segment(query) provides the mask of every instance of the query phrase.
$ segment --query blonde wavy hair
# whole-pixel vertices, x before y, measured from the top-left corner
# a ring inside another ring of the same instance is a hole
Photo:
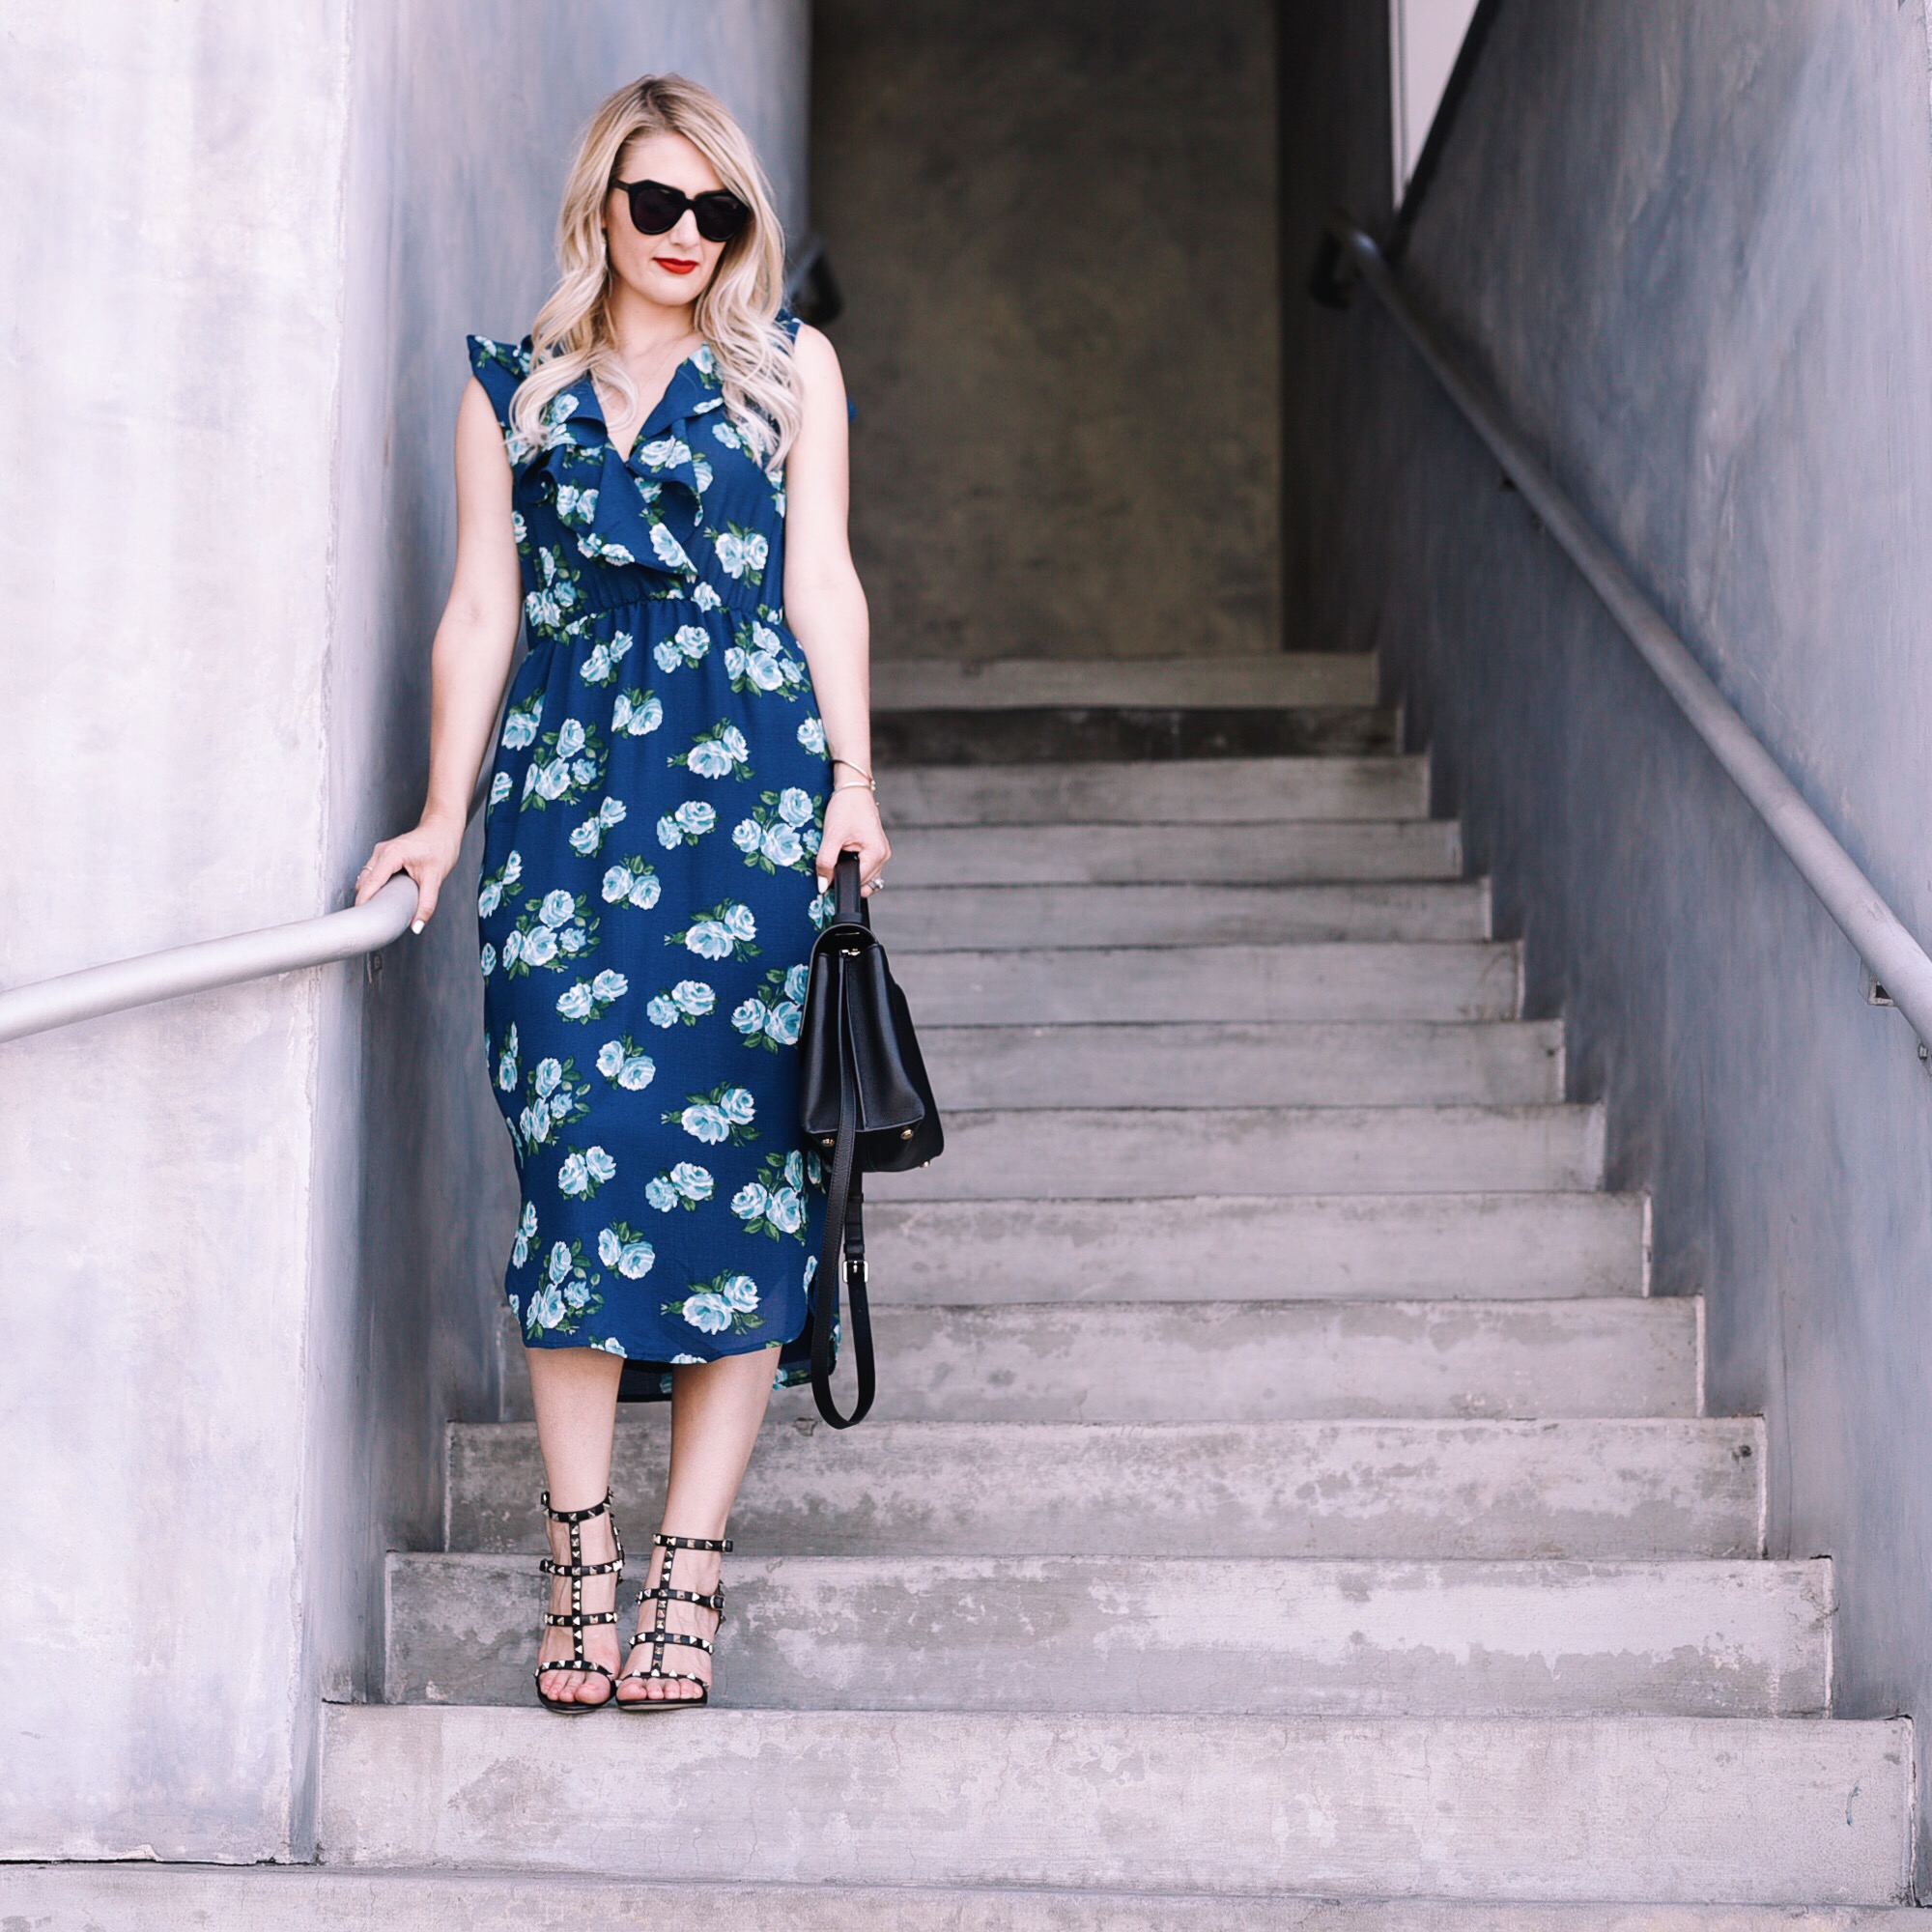
[[[646,75],[613,94],[598,107],[582,139],[563,196],[556,234],[560,278],[532,325],[532,369],[515,394],[510,412],[513,436],[527,446],[544,441],[544,413],[553,399],[589,373],[630,412],[638,405],[637,391],[616,354],[609,321],[610,268],[604,213],[623,151],[639,135],[676,132],[696,147],[726,188],[752,209],[752,219],[726,246],[707,286],[694,301],[693,324],[712,353],[726,407],[762,464],[776,473],[799,429],[801,411],[788,337],[775,319],[783,293],[784,244],[767,179],[742,128],[711,91],[677,74]]]

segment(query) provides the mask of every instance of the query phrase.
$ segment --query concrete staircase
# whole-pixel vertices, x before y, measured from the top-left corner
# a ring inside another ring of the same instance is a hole
[[[874,1421],[838,1436],[796,1395],[778,1401],[736,1516],[718,1706],[704,1713],[560,1723],[530,1704],[540,1475],[532,1427],[520,1417],[451,1429],[445,1550],[390,1558],[386,1703],[327,1712],[318,1873],[195,1880],[217,1904],[179,1922],[1062,1932],[1288,1926],[1344,1932],[1878,1926],[1905,1921],[1913,1797],[1905,1723],[1832,1721],[1832,1567],[1764,1560],[1761,1424],[1703,1414],[1701,1304],[1647,1297],[1646,1204],[1602,1191],[1602,1114],[1564,1100],[1561,1027],[1520,1019],[1517,948],[1491,938],[1485,887],[1463,879],[1457,827],[1428,819],[1425,762],[1389,754],[1270,755],[1392,740],[1367,660],[1286,659],[1210,666],[899,668],[881,676],[888,737],[910,763],[883,784],[899,850],[875,917],[921,1023],[951,1133],[943,1162],[875,1189],[872,1229],[883,1389]],[[620,1425],[617,1511],[635,1546],[655,1520],[666,1432],[656,1411]],[[1000,762],[1049,744],[1059,761]]]

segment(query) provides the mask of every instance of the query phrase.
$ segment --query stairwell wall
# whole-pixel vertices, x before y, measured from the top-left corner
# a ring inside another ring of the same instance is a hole
[[[853,405],[853,542],[881,658],[1183,657],[1276,652],[1282,639],[1273,538],[1279,497],[1272,29],[1267,8],[1232,0],[817,0],[814,99],[815,209],[848,309],[833,327]]]
[[[1525,937],[1532,1011],[1567,1016],[1574,1096],[1608,1097],[1613,1182],[1655,1191],[1658,1288],[1709,1296],[1709,1404],[1769,1417],[1771,1554],[1837,1559],[1836,1708],[1846,1716],[1918,1715],[1921,1768],[1932,1728],[1932,1638],[1922,1581],[1932,1566],[1932,1085],[1898,1016],[1864,1004],[1858,958],[1372,301],[1342,317],[1300,305],[1289,318],[1287,530],[1292,638],[1381,648],[1414,745],[1432,748],[1440,810],[1462,812],[1472,867],[1493,872],[1499,929]],[[1505,1],[1416,228],[1404,274],[1913,930],[1932,937],[1924,823],[1932,705],[1932,121],[1922,0],[1595,9],[1582,0]],[[1284,8],[1285,243],[1298,273],[1328,203],[1386,215],[1386,67],[1364,10],[1336,1]]]
[[[149,10],[34,3],[11,10],[0,64],[6,366],[17,458],[0,476],[0,554],[14,732],[8,866],[0,876],[0,979],[7,982],[339,906],[372,838],[410,822],[421,798],[429,641],[453,554],[448,471],[466,329],[519,335],[546,288],[555,205],[577,129],[601,95],[639,71],[674,66],[721,89],[760,141],[790,221],[804,215],[806,0],[517,6],[506,0],[295,0],[270,12],[219,0]],[[443,1422],[495,1411],[494,1310],[513,1195],[506,1144],[480,1069],[471,875],[460,876],[425,937],[394,947],[372,983],[359,966],[323,969],[112,1017],[7,1047],[0,1169],[10,1226],[1,1385],[0,1857],[276,1859],[309,1854],[320,1700],[379,1690],[383,1550],[436,1541]]]

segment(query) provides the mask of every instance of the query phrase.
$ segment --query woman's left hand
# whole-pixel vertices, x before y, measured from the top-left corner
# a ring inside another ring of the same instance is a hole
[[[880,875],[891,855],[891,847],[883,828],[875,800],[870,790],[854,784],[833,791],[825,810],[821,842],[815,866],[821,892],[830,888],[833,869],[840,853],[849,849],[858,853],[863,895],[868,896],[879,889]]]

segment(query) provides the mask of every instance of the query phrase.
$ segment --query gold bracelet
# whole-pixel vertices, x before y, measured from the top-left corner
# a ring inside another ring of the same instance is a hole
[[[845,790],[858,789],[865,789],[876,795],[876,785],[874,781],[867,780],[850,781],[836,782],[829,789],[834,793]]]
[[[833,756],[829,762],[835,766],[843,766],[850,771],[857,773],[867,784],[875,786],[874,775],[868,770],[848,759]]]

